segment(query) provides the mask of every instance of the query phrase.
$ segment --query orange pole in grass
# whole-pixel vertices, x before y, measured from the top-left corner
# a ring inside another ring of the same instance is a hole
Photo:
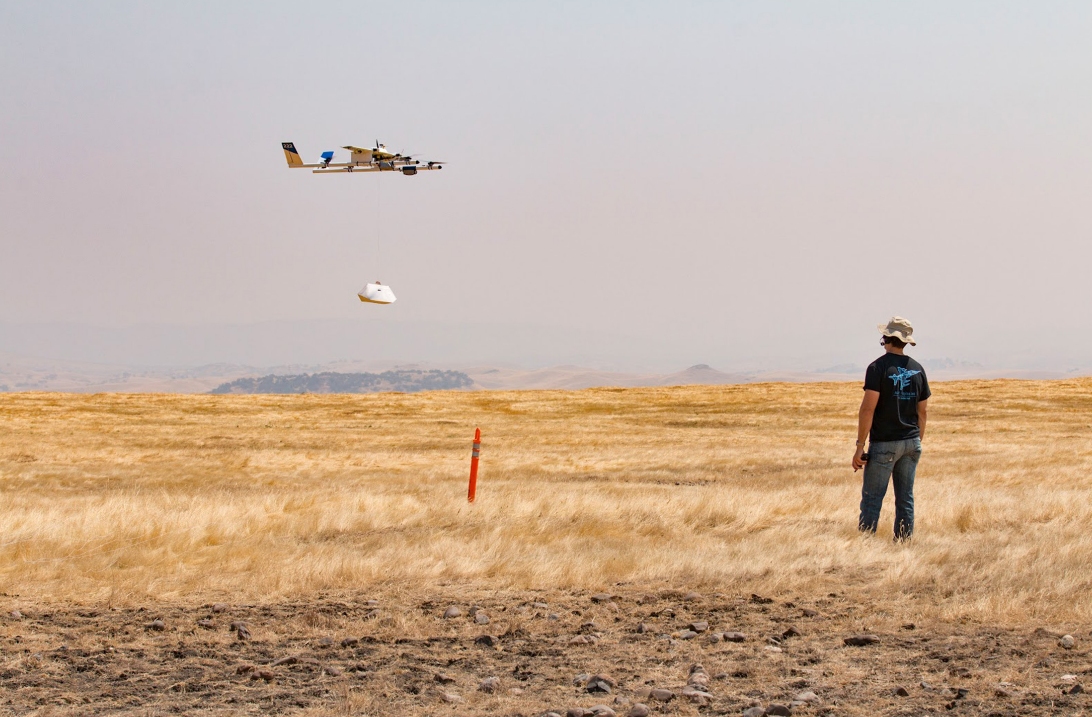
[[[480,428],[476,428],[473,445],[469,483],[468,492],[468,502],[473,503],[475,499],[476,487],[480,449],[481,435]]]

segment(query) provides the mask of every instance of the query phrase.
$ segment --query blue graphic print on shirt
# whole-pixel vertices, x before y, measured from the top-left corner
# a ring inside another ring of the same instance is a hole
[[[918,398],[916,392],[906,390],[910,387],[910,379],[921,371],[915,370],[910,370],[900,367],[895,367],[896,372],[888,377],[894,382],[894,397],[897,399],[914,399]]]

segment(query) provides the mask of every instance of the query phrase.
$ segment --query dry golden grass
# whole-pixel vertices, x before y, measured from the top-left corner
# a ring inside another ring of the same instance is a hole
[[[645,389],[347,396],[233,396],[9,394],[0,396],[0,589],[11,602],[111,602],[297,599],[316,593],[455,584],[481,589],[598,588],[620,582],[774,594],[840,591],[866,599],[899,595],[939,618],[969,616],[1013,624],[1035,617],[1087,620],[1092,608],[1092,379],[1053,382],[971,381],[936,385],[917,486],[917,534],[911,546],[892,545],[890,496],[879,537],[860,537],[855,528],[861,476],[849,470],[860,388],[846,384],[779,384]],[[465,500],[470,441],[475,424],[483,428],[482,470],[476,504]]]

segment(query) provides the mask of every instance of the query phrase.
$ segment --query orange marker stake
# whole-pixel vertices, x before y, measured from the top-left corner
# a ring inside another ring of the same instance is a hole
[[[476,428],[473,445],[470,474],[468,493],[468,502],[473,503],[475,499],[477,475],[480,452],[480,447],[481,435],[480,428]]]

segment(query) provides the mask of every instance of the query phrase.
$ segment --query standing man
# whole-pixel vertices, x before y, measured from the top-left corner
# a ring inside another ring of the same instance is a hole
[[[911,538],[914,525],[913,489],[916,469],[921,453],[921,442],[925,434],[928,400],[931,395],[926,375],[921,364],[903,353],[906,344],[917,345],[912,337],[913,327],[907,319],[895,316],[885,325],[879,324],[885,354],[872,363],[866,371],[863,399],[860,408],[856,449],[852,461],[854,471],[864,467],[862,497],[860,507],[859,530],[875,534],[889,479],[893,481],[895,496],[894,540],[899,541]],[[866,437],[870,440],[867,459],[863,456]]]

